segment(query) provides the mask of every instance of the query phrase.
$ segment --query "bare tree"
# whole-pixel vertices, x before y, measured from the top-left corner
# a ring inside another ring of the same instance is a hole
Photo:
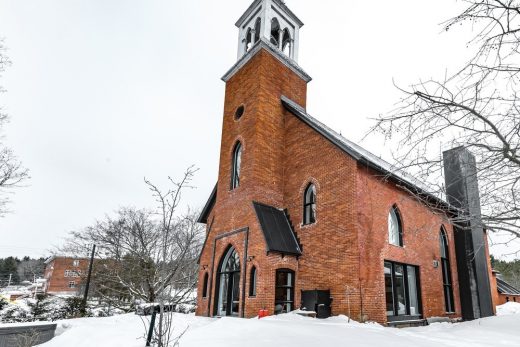
[[[404,95],[397,109],[379,118],[372,132],[382,132],[387,139],[398,140],[398,150],[394,155],[398,169],[413,173],[420,181],[428,183],[429,192],[441,196],[445,196],[442,167],[442,150],[460,146],[468,148],[476,157],[481,201],[483,226],[490,231],[506,231],[516,238],[520,235],[520,119],[519,89],[520,55],[520,0],[465,0],[468,6],[465,11],[444,23],[444,30],[450,30],[456,25],[472,25],[475,35],[468,43],[468,47],[475,50],[474,56],[459,70],[442,78],[422,81],[408,88],[400,88]]]
[[[0,106],[0,217],[6,213],[6,206],[9,201],[8,196],[12,189],[17,186],[23,181],[28,178],[28,172],[17,159],[12,150],[5,145],[2,141],[1,131],[8,119],[7,115],[2,112],[2,108]],[[0,39],[0,76],[11,63],[8,57],[5,53],[6,49],[3,39]],[[0,85],[0,94],[6,92]]]

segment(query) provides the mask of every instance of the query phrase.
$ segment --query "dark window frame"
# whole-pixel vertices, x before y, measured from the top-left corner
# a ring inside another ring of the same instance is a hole
[[[233,149],[232,160],[232,165],[231,180],[230,189],[233,190],[239,187],[240,185],[241,161],[242,163],[242,145],[240,141],[239,142],[238,140]]]
[[[279,314],[276,310],[276,306],[281,303],[283,307],[284,306],[289,303],[291,306],[291,311],[294,310],[294,306],[295,298],[294,296],[295,292],[295,271],[287,268],[279,268],[281,269],[276,269],[275,274],[275,300],[274,304],[275,308],[273,311],[275,314]],[[280,288],[290,289],[290,294],[291,300],[276,300],[276,290]],[[278,284],[278,273],[284,273],[291,274],[291,282],[289,285],[285,284]],[[283,310],[279,313],[284,313]]]
[[[386,316],[389,321],[397,321],[422,318],[423,310],[421,296],[420,273],[420,267],[415,265],[397,262],[389,260],[384,260],[383,269],[384,270],[386,263],[391,264],[391,269],[393,309],[393,314]],[[406,302],[405,306],[406,314],[399,314],[399,309],[398,292],[396,289],[395,265],[403,266],[403,282]],[[410,292],[408,278],[408,267],[412,267],[415,269],[415,273],[417,304],[418,314],[411,315],[410,300]],[[387,312],[386,303],[385,304],[385,312]],[[385,275],[383,270],[383,277]],[[385,301],[386,299],[386,293],[385,295]]]
[[[257,291],[256,293],[257,279],[257,271],[258,273],[256,266],[253,266],[250,271],[250,275],[249,292],[249,297],[256,297]]]
[[[317,192],[315,184],[309,183],[304,191],[303,200],[303,225],[310,225],[316,223],[317,196]],[[309,191],[312,192],[310,198],[308,195]]]
[[[228,275],[229,278],[233,278],[233,283],[228,285],[226,292],[226,316],[240,316],[240,310],[238,309],[235,315],[233,308],[233,290],[235,283],[240,287],[240,279],[242,275],[240,256],[237,249],[232,245],[228,245],[225,252],[222,255],[217,269],[217,273],[213,303],[214,307],[214,315],[218,315],[219,309],[220,283],[222,279],[223,275]],[[235,265],[238,261],[238,266],[232,269],[227,269],[227,265],[232,257],[235,261]],[[242,303],[240,293],[238,293],[238,308]],[[235,275],[238,274],[238,281],[235,282]]]
[[[455,313],[455,305],[453,291],[453,284],[452,279],[450,258],[449,247],[449,241],[447,233],[444,227],[442,227],[439,235],[440,239],[441,263],[443,284],[443,288],[445,305],[445,309],[446,313]]]

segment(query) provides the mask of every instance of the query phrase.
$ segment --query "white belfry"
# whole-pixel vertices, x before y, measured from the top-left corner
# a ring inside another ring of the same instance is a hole
[[[285,4],[283,0],[256,0],[237,21],[236,25],[239,29],[238,52],[238,60],[244,55],[260,40],[270,43],[297,63],[298,57],[299,29],[304,25]]]

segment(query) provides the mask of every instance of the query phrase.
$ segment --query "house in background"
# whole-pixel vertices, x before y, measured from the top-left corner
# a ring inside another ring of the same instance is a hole
[[[45,261],[46,266],[44,271],[45,287],[44,291],[46,294],[61,295],[74,295],[78,294],[82,283],[83,275],[87,272],[89,264],[89,258],[80,258],[61,256],[52,256]]]
[[[493,270],[493,279],[496,283],[496,291],[493,298],[495,305],[501,305],[507,302],[516,302],[520,303],[520,291],[512,285],[503,279],[501,275],[498,271]]]
[[[297,64],[301,21],[281,0],[255,0],[239,19],[238,60],[222,78],[226,84],[218,181],[198,221],[207,225],[205,242],[199,260],[197,315],[254,317],[264,308],[272,315],[301,308],[317,311],[318,317],[349,313],[352,318],[391,324],[422,321],[429,316],[472,319],[493,315],[490,265],[485,232],[482,227],[474,158],[465,148],[456,148],[443,153],[448,201],[430,195],[424,185],[358,145],[346,139],[306,112],[307,86],[312,78]],[[455,226],[450,222],[460,212],[473,217],[464,225]],[[337,112],[348,116],[348,104],[339,104]]]

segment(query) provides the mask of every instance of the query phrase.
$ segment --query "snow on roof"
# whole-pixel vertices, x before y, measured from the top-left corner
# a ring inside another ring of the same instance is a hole
[[[329,140],[356,160],[363,162],[375,169],[389,176],[394,178],[408,186],[414,189],[419,193],[424,194],[444,204],[449,205],[446,201],[432,194],[430,188],[424,183],[408,173],[394,165],[391,164],[362,147],[346,138],[315,118],[308,114],[304,108],[287,97],[282,95],[281,100],[283,105],[293,114],[305,123]]]

